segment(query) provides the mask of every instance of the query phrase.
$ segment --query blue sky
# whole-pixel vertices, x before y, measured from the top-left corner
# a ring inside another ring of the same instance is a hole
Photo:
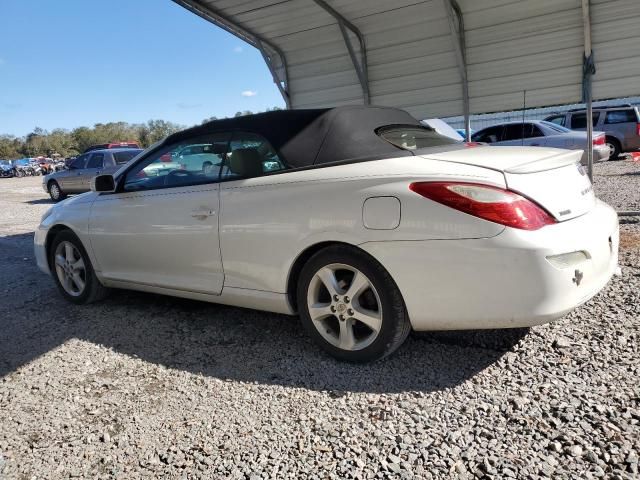
[[[37,126],[49,130],[60,127],[69,129],[112,121],[142,122],[152,119],[162,119],[190,126],[210,116],[229,116],[240,110],[261,111],[284,103],[259,52],[245,43],[168,0],[0,0],[0,132],[21,136],[30,132]]]

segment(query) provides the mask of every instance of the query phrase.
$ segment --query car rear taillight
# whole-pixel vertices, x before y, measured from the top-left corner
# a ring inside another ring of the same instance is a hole
[[[556,223],[556,220],[536,203],[512,191],[496,187],[481,184],[457,182],[418,182],[410,184],[409,189],[426,198],[476,217],[510,227],[526,230],[536,230],[548,225]]]
[[[640,136],[640,123],[637,124],[636,134],[639,136]]]
[[[593,138],[593,145],[605,145],[605,136],[601,134],[601,135],[598,136]]]

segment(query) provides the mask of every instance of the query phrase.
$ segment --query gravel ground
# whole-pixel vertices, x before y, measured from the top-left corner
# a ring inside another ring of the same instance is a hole
[[[506,349],[490,348],[494,340],[514,337],[498,333],[479,335],[441,334],[413,335],[395,356],[372,365],[356,366],[333,361],[309,343],[294,318],[139,293],[117,292],[103,303],[86,307],[70,306],[61,300],[50,279],[35,270],[30,235],[47,204],[37,178],[0,180],[0,478],[147,478],[163,476],[181,478],[597,478],[618,479],[637,478],[640,449],[640,363],[638,355],[640,316],[640,224],[624,218],[621,246],[622,277],[615,277],[602,293],[561,321],[532,329]],[[618,208],[639,208],[638,165],[614,162],[597,166],[597,192]]]

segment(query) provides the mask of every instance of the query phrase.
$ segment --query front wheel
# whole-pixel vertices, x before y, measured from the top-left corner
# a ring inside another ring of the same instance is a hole
[[[49,259],[54,279],[59,290],[68,301],[77,304],[87,304],[102,299],[107,295],[108,291],[99,281],[96,276],[89,258],[81,242],[73,232],[67,230],[60,233],[55,237],[49,251]]]
[[[356,248],[341,245],[329,247],[315,254],[302,269],[297,295],[299,310],[303,325],[313,340],[323,349],[338,359],[354,362],[366,362],[380,359],[394,352],[405,340],[411,329],[404,302],[396,284],[388,273],[376,260]]]
[[[63,193],[60,187],[56,181],[51,181],[48,186],[48,191],[51,199],[55,202],[62,201],[65,197],[66,199],[66,194]]]

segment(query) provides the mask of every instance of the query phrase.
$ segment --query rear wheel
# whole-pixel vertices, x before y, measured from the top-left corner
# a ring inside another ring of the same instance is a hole
[[[616,139],[612,137],[606,137],[606,144],[609,148],[610,153],[609,160],[617,159],[619,156],[621,152],[621,147],[620,142]]]
[[[55,202],[57,202],[63,200],[67,195],[63,193],[60,187],[56,181],[51,181],[48,185],[48,191],[51,199]]]
[[[63,296],[69,301],[76,304],[87,304],[102,299],[107,295],[108,291],[99,281],[96,276],[89,258],[82,244],[76,235],[70,231],[63,231],[56,236],[49,251],[50,255],[50,264],[55,282]]]
[[[338,359],[355,362],[373,361],[389,355],[403,343],[410,331],[410,324],[403,299],[395,283],[386,270],[374,259],[363,252],[348,246],[327,247],[313,256],[302,269],[297,295],[301,319],[306,331],[319,346]]]

